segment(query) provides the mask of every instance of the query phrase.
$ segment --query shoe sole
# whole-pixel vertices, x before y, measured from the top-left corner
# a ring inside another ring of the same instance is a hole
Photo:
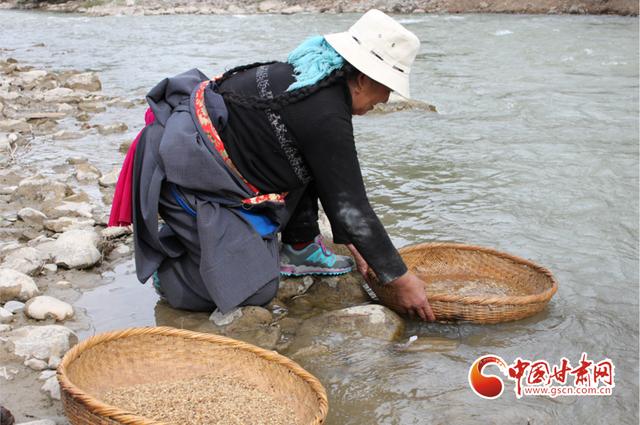
[[[339,269],[323,269],[305,266],[281,266],[280,274],[284,276],[295,276],[318,275],[327,275],[332,276],[343,275],[348,273],[352,271],[352,267]]]

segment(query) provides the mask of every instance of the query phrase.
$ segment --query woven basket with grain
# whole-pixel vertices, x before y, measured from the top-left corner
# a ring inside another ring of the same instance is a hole
[[[246,422],[247,411],[254,407],[262,417],[254,423],[277,423],[268,419],[268,413],[285,409],[290,418],[286,424],[322,424],[327,414],[328,404],[325,390],[318,380],[291,360],[274,352],[226,337],[166,327],[147,327],[104,333],[85,340],[71,349],[64,357],[57,371],[65,413],[73,425],[102,424],[154,425],[170,423],[198,423],[197,416],[210,417],[221,411],[215,403],[227,402],[225,418],[217,417],[204,423],[233,423]],[[109,394],[121,392],[131,398],[131,391],[153,395],[149,401],[166,408],[166,413],[174,415],[171,420],[163,419],[164,415],[148,417],[104,401]],[[228,388],[238,388],[242,391],[252,391],[249,396],[239,393],[237,400],[224,392]],[[208,396],[207,391],[217,390],[219,398]],[[176,382],[185,382],[190,386],[184,391]],[[182,406],[171,405],[177,397]],[[229,409],[237,411],[238,415],[229,414]],[[184,400],[190,400],[193,404],[185,404]],[[181,391],[185,394],[174,394]]]
[[[487,324],[518,320],[535,314],[543,310],[557,290],[557,283],[550,271],[527,260],[486,248],[468,245],[448,243],[426,243],[403,248],[399,251],[408,268],[425,281],[428,299],[437,320],[448,321],[461,320]],[[367,281],[382,303],[393,305],[393,296],[391,287],[380,285],[374,273],[370,271]]]

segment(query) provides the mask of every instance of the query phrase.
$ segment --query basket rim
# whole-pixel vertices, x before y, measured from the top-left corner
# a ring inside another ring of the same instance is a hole
[[[313,424],[322,424],[328,413],[328,401],[325,389],[318,379],[292,360],[274,351],[261,348],[252,344],[219,335],[196,332],[188,330],[164,326],[154,327],[137,327],[101,333],[93,336],[77,344],[66,353],[57,369],[57,377],[62,391],[67,394],[93,414],[104,417],[129,425],[158,425],[163,423],[104,403],[90,394],[85,392],[71,382],[67,374],[67,367],[85,351],[97,345],[118,339],[141,335],[158,335],[175,337],[208,342],[246,351],[256,355],[268,361],[274,362],[286,368],[309,385],[316,396],[319,406],[319,411],[313,419]]]
[[[542,292],[530,295],[510,296],[496,296],[488,297],[475,295],[469,296],[442,294],[428,295],[429,302],[439,302],[456,303],[480,305],[521,305],[537,303],[547,303],[557,291],[558,287],[558,283],[550,270],[531,261],[520,257],[490,248],[475,245],[447,242],[427,242],[406,246],[397,250],[401,254],[407,253],[419,250],[434,249],[453,249],[471,251],[478,251],[496,256],[500,258],[507,259],[519,264],[525,265],[546,276],[551,282],[551,286]]]

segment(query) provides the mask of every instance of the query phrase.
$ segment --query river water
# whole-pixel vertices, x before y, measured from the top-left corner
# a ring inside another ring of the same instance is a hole
[[[340,346],[327,355],[300,363],[321,379],[330,394],[330,424],[517,423],[638,423],[638,19],[623,17],[491,15],[429,16],[397,16],[423,42],[412,76],[414,97],[437,106],[438,114],[414,111],[354,118],[358,150],[371,200],[397,246],[424,241],[453,241],[487,246],[528,258],[553,270],[560,288],[546,311],[524,321],[491,326],[426,324],[409,324],[406,334],[427,342],[423,350],[400,352],[369,340]],[[107,17],[101,18],[0,11],[1,53],[38,66],[98,70],[106,93],[137,99],[162,78],[196,66],[212,76],[229,66],[261,60],[281,59],[306,35],[344,30],[357,18],[353,15]],[[583,351],[595,362],[609,357],[615,365],[615,389],[611,397],[516,397],[509,382],[501,398],[486,401],[473,394],[466,379],[470,364],[481,355],[494,353],[511,362],[518,358],[558,363],[563,356],[576,366]],[[94,331],[126,326],[154,324],[154,294],[135,282],[130,261],[104,277],[110,284],[81,301],[96,318]],[[26,162],[44,161],[53,166],[75,152],[87,155],[105,171],[123,160],[117,145],[134,134],[143,121],[143,105],[130,110],[109,110],[93,122],[125,121],[131,130],[125,136],[90,136],[79,142],[41,142]],[[108,292],[122,303],[117,317],[109,316],[103,300]]]

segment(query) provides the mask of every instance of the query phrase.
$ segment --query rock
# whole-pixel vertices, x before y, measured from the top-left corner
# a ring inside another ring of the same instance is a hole
[[[307,292],[307,290],[314,284],[314,279],[310,276],[306,276],[303,278],[284,278],[280,280],[279,284],[279,288],[276,297],[286,303],[287,300],[289,300],[295,296],[301,295]]]
[[[56,375],[56,371],[54,370],[45,370],[39,375],[38,380],[45,381],[51,377]]]
[[[71,89],[62,87],[58,87],[44,92],[42,95],[42,101],[49,103],[78,103],[83,96],[77,93]]]
[[[331,277],[323,276],[315,278],[316,283],[307,291],[307,296],[315,306],[325,309],[333,309],[362,304],[370,301],[370,298],[362,286],[363,278],[357,273],[351,273],[341,276]]]
[[[31,133],[32,129],[31,125],[24,119],[8,119],[6,120],[0,120],[0,131],[6,132],[25,133]]]
[[[60,130],[52,135],[52,137],[56,140],[72,140],[77,139],[83,136],[83,134],[82,133],[66,130]]]
[[[13,195],[17,188],[17,186],[7,186],[0,188],[0,195]]]
[[[48,368],[47,366],[47,362],[44,361],[39,359],[32,358],[25,361],[24,365],[36,371],[41,371]]]
[[[336,338],[336,334],[341,334],[343,338],[362,337],[374,338],[386,341],[391,341],[401,335],[404,329],[404,322],[397,314],[382,305],[369,304],[345,308],[324,313],[306,320],[299,328],[291,347],[292,352],[314,344],[333,343],[339,342],[341,338]]]
[[[286,4],[282,2],[274,0],[264,0],[258,4],[258,10],[265,13],[274,12],[278,11],[286,7]]]
[[[12,199],[15,200],[41,201],[58,200],[62,199],[67,196],[72,194],[71,188],[67,185],[61,182],[39,175],[26,178],[20,181],[16,190],[13,194]]]
[[[19,282],[17,282],[11,279],[5,279],[0,276],[0,304],[1,303],[18,298],[22,287]],[[5,271],[0,268],[0,274]]]
[[[0,324],[6,324],[12,322],[14,318],[14,315],[3,307],[0,307]]]
[[[15,425],[56,425],[56,421],[49,419],[42,419],[38,420],[20,423]]]
[[[48,393],[52,399],[59,400],[61,399],[60,387],[56,376],[53,376],[46,380],[44,385],[41,388],[41,390]]]
[[[112,187],[116,185],[120,172],[120,170],[121,169],[117,168],[112,171],[108,173],[103,175],[99,180],[99,185],[105,187]]]
[[[26,359],[33,358],[47,360],[52,356],[62,357],[71,347],[77,343],[77,337],[73,331],[63,326],[57,325],[46,325],[42,326],[26,326],[13,330],[9,335],[8,340],[13,346],[14,354]]]
[[[57,272],[58,268],[56,264],[46,264],[43,266],[43,270],[49,273],[53,273]]]
[[[459,341],[448,338],[436,337],[419,337],[413,336],[406,343],[396,344],[393,348],[399,352],[411,352],[415,353],[422,352],[451,352],[457,350],[459,346]]]
[[[93,230],[83,229],[72,229],[61,234],[57,240],[51,243],[50,247],[52,255],[56,264],[63,267],[81,269],[91,267],[101,260],[101,255],[97,248],[99,239],[97,234]]]
[[[43,213],[35,209],[27,207],[20,210],[17,214],[19,219],[20,219],[28,225],[37,229],[42,229],[44,220],[48,217]]]
[[[31,298],[37,295],[39,291],[35,283],[32,278],[25,274],[16,270],[7,268],[0,268],[0,288],[15,288],[17,286],[18,290],[16,296],[9,298],[4,296],[0,296],[0,302],[9,301],[12,299],[18,299],[22,301],[26,301]],[[15,290],[7,291],[9,293],[13,293]],[[4,292],[0,289],[0,293]]]
[[[64,82],[63,86],[75,90],[84,90],[92,92],[99,91],[102,89],[101,83],[97,74],[92,72],[86,72],[73,75]]]
[[[10,411],[4,407],[0,405],[0,425],[14,425],[15,421],[14,417]]]
[[[56,201],[57,202],[49,202],[43,205],[44,213],[53,218],[70,217],[93,218],[93,206],[87,202],[76,202],[64,201],[60,202]]]
[[[127,153],[132,144],[133,140],[129,140],[122,142],[119,147],[119,152],[125,154]]]
[[[9,301],[4,304],[3,308],[13,314],[15,314],[23,310],[25,305],[23,302],[15,301]]]
[[[75,174],[77,181],[91,181],[96,180],[102,176],[100,170],[93,165],[87,162],[88,163],[82,163],[75,165],[76,172]]]
[[[40,271],[48,258],[46,254],[35,248],[31,247],[24,247],[10,253],[5,259],[0,267],[7,269],[11,269],[28,275],[32,275]]]
[[[51,356],[48,361],[47,366],[50,369],[57,369],[57,368],[61,362],[61,358],[57,356]]]
[[[110,252],[109,257],[109,259],[112,260],[116,259],[121,258],[130,254],[131,254],[131,249],[128,245],[124,244],[119,244]]]
[[[65,280],[61,280],[57,282],[56,283],[55,285],[60,288],[69,288],[71,287],[71,283]]]
[[[11,325],[5,324],[0,324],[0,333],[5,333],[11,331],[12,329]]]
[[[47,72],[43,70],[30,70],[32,71],[21,72],[19,75],[19,82],[22,84],[29,84],[35,82],[35,81],[44,77],[47,76]]]
[[[66,217],[61,217],[61,218],[50,220],[46,220],[43,224],[46,229],[57,233],[61,233],[73,229],[92,228],[95,224],[95,220],[86,218]]]
[[[302,6],[298,5],[294,5],[292,6],[283,8],[281,11],[282,14],[287,15],[295,14],[304,12],[304,8]]]
[[[281,335],[279,325],[272,326],[273,316],[267,309],[261,307],[251,306],[237,308],[226,315],[221,315],[217,310],[210,316],[210,320],[215,326],[217,333],[248,342],[266,349],[274,349]]]
[[[82,101],[78,104],[78,108],[80,111],[87,112],[95,113],[102,112],[106,111],[106,107],[102,104],[98,102],[92,101]]]
[[[43,295],[41,296],[36,296],[28,301],[25,306],[25,314],[29,317],[38,320],[44,320],[49,318],[53,318],[57,321],[62,321],[73,316],[74,312],[72,306],[67,303],[50,296]]]
[[[128,130],[128,126],[124,123],[120,122],[122,123],[118,123],[106,125],[97,125],[96,127],[98,131],[101,135],[106,135],[124,132]]]
[[[113,226],[105,228],[101,232],[101,236],[107,240],[114,239],[124,236],[132,234],[132,226]]]
[[[68,164],[73,165],[83,164],[88,162],[88,158],[84,156],[79,155],[77,156],[68,157],[66,161]]]

